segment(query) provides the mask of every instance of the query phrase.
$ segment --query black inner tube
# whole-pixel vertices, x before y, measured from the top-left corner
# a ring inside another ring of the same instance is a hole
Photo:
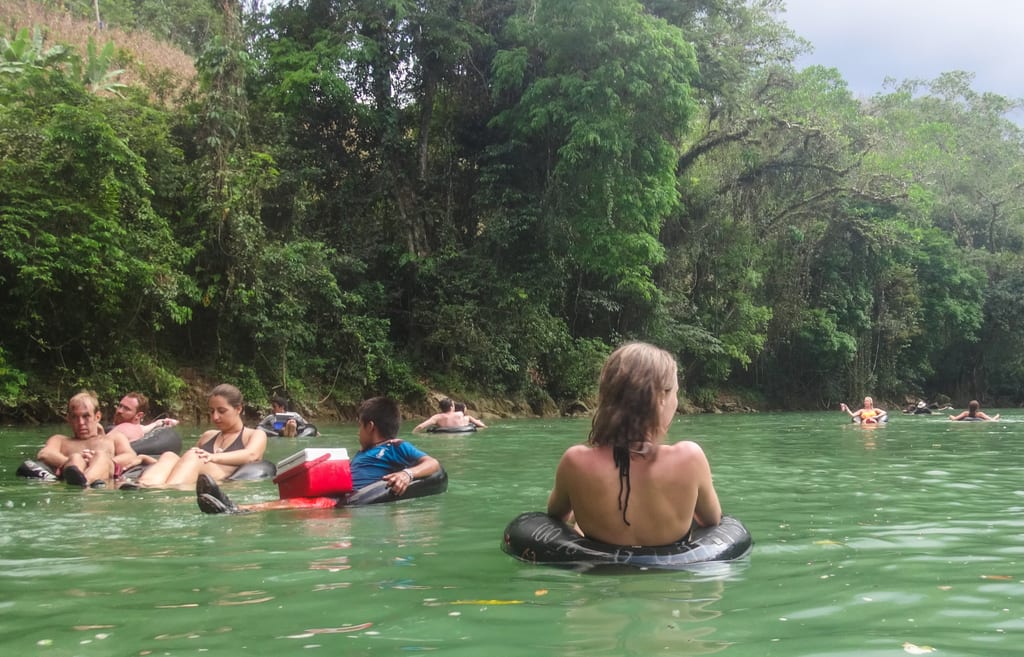
[[[517,559],[533,563],[591,569],[595,567],[623,567],[673,570],[710,562],[734,560],[744,556],[751,550],[753,541],[749,532],[739,520],[731,516],[723,516],[720,525],[706,528],[695,527],[687,539],[664,546],[619,546],[602,543],[579,535],[573,528],[541,512],[529,512],[516,518],[505,528],[503,550]]]

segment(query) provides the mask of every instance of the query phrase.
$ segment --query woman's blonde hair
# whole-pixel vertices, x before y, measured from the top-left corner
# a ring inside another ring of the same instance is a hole
[[[666,393],[672,389],[677,372],[677,365],[673,356],[666,351],[650,344],[639,342],[632,342],[621,346],[608,357],[600,373],[597,409],[592,422],[589,443],[593,445],[622,445],[626,447],[649,440],[659,427],[659,406]]]

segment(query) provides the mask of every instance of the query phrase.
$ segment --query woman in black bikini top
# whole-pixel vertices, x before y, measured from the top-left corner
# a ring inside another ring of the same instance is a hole
[[[180,456],[172,452],[162,454],[156,464],[149,467],[138,479],[139,486],[171,486],[194,485],[200,474],[207,474],[216,481],[221,481],[232,475],[241,465],[262,459],[267,443],[265,431],[258,429],[246,430],[242,420],[242,394],[235,386],[222,384],[213,389],[208,398],[211,421],[218,429],[205,432],[193,447]],[[227,442],[233,435],[235,440]]]
[[[217,453],[237,451],[246,448],[242,438],[245,430],[244,426],[233,442],[228,447],[221,447],[217,446],[217,442],[221,437],[224,432],[218,432],[206,443],[200,445],[200,449],[210,453]]]

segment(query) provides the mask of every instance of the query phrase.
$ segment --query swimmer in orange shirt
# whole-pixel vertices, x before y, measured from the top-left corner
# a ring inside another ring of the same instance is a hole
[[[840,408],[856,421],[869,424],[876,424],[887,420],[887,412],[883,409],[874,408],[873,400],[870,396],[866,396],[863,401],[864,407],[854,412],[844,403],[840,403]]]

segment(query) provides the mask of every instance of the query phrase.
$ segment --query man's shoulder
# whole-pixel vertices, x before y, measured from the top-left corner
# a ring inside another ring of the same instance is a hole
[[[145,434],[141,424],[137,423],[129,423],[125,422],[116,425],[111,429],[110,433],[118,432],[125,436],[130,440],[136,440],[140,438]]]

